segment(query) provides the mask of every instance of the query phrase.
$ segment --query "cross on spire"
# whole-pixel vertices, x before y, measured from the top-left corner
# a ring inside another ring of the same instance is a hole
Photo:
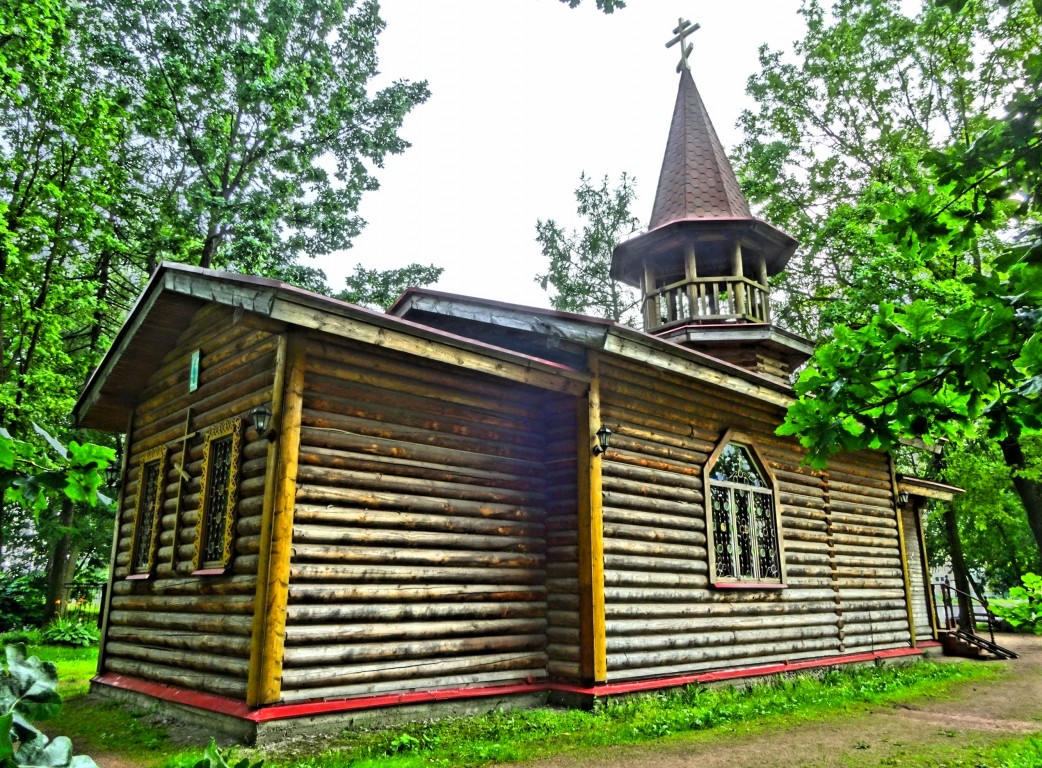
[[[672,30],[675,35],[675,37],[665,44],[667,48],[671,47],[679,42],[681,46],[681,57],[676,70],[678,73],[685,69],[690,70],[690,66],[688,58],[693,49],[693,44],[687,43],[686,39],[688,35],[696,31],[700,28],[700,24],[696,23],[692,25],[690,21],[679,18],[677,27]]]

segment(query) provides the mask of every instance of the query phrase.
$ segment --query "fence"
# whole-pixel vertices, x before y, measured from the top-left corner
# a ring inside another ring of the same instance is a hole
[[[67,596],[59,608],[59,615],[63,618],[77,621],[81,623],[94,622],[101,627],[101,610],[104,600],[106,583],[70,583],[65,585]]]

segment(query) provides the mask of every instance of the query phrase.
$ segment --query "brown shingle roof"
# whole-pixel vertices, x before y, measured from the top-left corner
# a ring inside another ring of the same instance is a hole
[[[649,228],[653,229],[673,221],[724,218],[747,218],[751,216],[750,210],[689,71],[685,69],[681,74],[680,83]]]

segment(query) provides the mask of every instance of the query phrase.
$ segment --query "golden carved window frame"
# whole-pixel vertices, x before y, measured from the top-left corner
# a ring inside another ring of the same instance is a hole
[[[162,524],[162,515],[165,498],[167,466],[169,454],[168,447],[164,445],[152,449],[142,454],[138,460],[139,467],[137,497],[135,503],[130,552],[130,560],[128,566],[128,578],[146,578],[151,575],[155,567],[159,535]],[[149,466],[158,463],[157,472],[157,485],[150,531],[145,532],[141,530],[144,516],[143,504],[147,490],[146,483],[146,473]],[[136,559],[137,552],[141,544],[141,539],[146,533],[148,537],[146,562],[139,569]]]
[[[238,499],[239,468],[242,444],[243,421],[242,417],[235,417],[221,422],[203,431],[203,454],[200,480],[199,501],[193,557],[193,574],[198,575],[223,574],[231,564],[234,552],[234,532]],[[206,528],[206,517],[211,486],[211,469],[212,446],[216,442],[227,437],[231,438],[230,461],[223,536],[222,556],[219,561],[202,561]]]

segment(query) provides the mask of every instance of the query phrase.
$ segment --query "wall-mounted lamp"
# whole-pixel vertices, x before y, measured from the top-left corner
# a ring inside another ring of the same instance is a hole
[[[273,414],[271,409],[267,404],[263,404],[252,409],[248,415],[257,431],[259,436],[268,438],[269,442],[273,441],[276,435],[275,430],[270,428],[270,425]]]
[[[900,506],[905,506],[909,504],[910,498],[910,494],[906,491],[900,491],[898,495],[898,501]]]
[[[596,432],[597,443],[593,447],[592,452],[594,456],[598,456],[606,452],[609,448],[611,435],[613,434],[611,429],[603,424]]]
[[[114,488],[119,482],[121,478],[121,465],[122,461],[120,456],[116,455],[114,459],[108,465],[104,470],[104,474],[107,485]]]

